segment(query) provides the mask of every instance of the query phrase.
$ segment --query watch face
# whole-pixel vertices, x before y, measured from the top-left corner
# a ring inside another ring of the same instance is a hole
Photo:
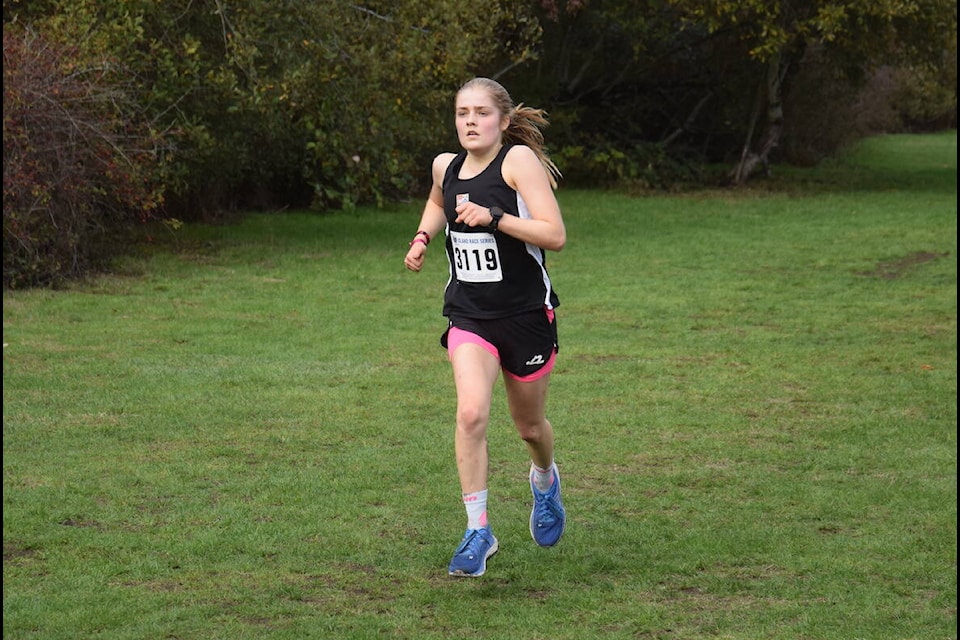
[[[504,213],[502,209],[495,206],[490,208],[491,219],[490,228],[496,230],[499,222]]]

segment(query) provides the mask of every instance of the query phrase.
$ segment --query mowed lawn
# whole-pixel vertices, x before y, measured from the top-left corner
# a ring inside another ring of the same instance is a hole
[[[119,263],[115,272],[63,289],[3,292],[4,637],[17,639],[372,638],[854,640],[956,638],[956,132],[871,138],[846,158],[811,170],[780,169],[746,189],[634,195],[596,190],[559,190],[570,241],[547,261],[559,293],[560,355],[549,400],[570,523],[559,546],[541,550],[529,538],[528,464],[498,388],[490,428],[490,518],[502,546],[481,579],[450,579],[445,568],[465,526],[453,452],[454,391],[449,366],[437,341],[446,324],[439,311],[448,268],[439,242],[433,244],[423,273],[406,273],[401,262],[420,214],[420,202],[350,212],[253,214],[236,223],[162,232]]]

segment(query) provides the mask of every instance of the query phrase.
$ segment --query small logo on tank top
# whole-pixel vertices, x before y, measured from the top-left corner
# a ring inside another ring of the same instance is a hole
[[[469,194],[456,194],[456,205],[458,206],[465,203],[470,201]]]

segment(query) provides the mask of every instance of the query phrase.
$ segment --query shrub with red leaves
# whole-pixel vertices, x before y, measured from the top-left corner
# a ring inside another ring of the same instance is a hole
[[[111,60],[84,61],[76,48],[51,42],[36,32],[13,23],[5,23],[3,37],[3,286],[9,288],[54,285],[83,275],[104,264],[117,253],[112,243],[120,231],[151,218],[163,199],[155,179],[158,160],[156,141],[125,95],[121,68]]]

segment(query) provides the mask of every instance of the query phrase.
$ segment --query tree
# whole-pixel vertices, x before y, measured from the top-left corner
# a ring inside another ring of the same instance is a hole
[[[698,167],[719,163],[735,166],[728,179],[738,182],[769,163],[775,151],[794,150],[808,135],[797,127],[811,122],[811,129],[854,135],[848,117],[867,82],[877,77],[883,64],[892,65],[899,86],[888,86],[875,102],[918,115],[901,118],[956,124],[956,9],[944,0],[858,2],[807,0],[769,2],[765,0],[540,0],[543,42],[532,62],[507,70],[503,80],[550,110],[553,126],[550,136],[568,178],[594,184],[604,181],[625,182],[642,187],[665,188],[677,182],[707,180]],[[844,108],[830,114],[831,103],[817,103],[795,89],[812,85],[817,93],[828,90]],[[824,150],[836,150],[830,140],[815,140]],[[502,63],[492,62],[490,69],[502,68]],[[879,125],[877,118],[864,125]],[[782,145],[786,135],[791,147]]]
[[[682,149],[671,159],[663,141],[670,135],[677,104],[694,91],[696,66],[685,69],[670,59],[685,48],[676,38],[674,12],[660,0],[611,0],[600,2],[585,0],[541,0],[538,18],[544,32],[539,45],[520,66],[508,65],[506,60],[490,59],[484,67],[513,90],[516,99],[547,108],[552,126],[549,135],[552,151],[569,183],[590,185],[625,182],[659,189],[682,177],[692,165],[685,165]]]
[[[729,38],[732,33],[741,44],[745,57],[755,62],[757,89],[739,159],[730,177],[735,184],[743,182],[760,167],[768,165],[771,152],[779,145],[783,129],[783,98],[786,81],[797,70],[808,50],[816,48],[851,81],[860,82],[882,64],[916,65],[921,67],[942,66],[953,38],[953,55],[956,51],[956,4],[945,0],[879,0],[867,3],[856,0],[782,0],[775,2],[760,0],[668,0],[671,6],[681,10],[687,29],[705,32],[711,36]],[[762,126],[764,131],[758,136],[757,129]]]

